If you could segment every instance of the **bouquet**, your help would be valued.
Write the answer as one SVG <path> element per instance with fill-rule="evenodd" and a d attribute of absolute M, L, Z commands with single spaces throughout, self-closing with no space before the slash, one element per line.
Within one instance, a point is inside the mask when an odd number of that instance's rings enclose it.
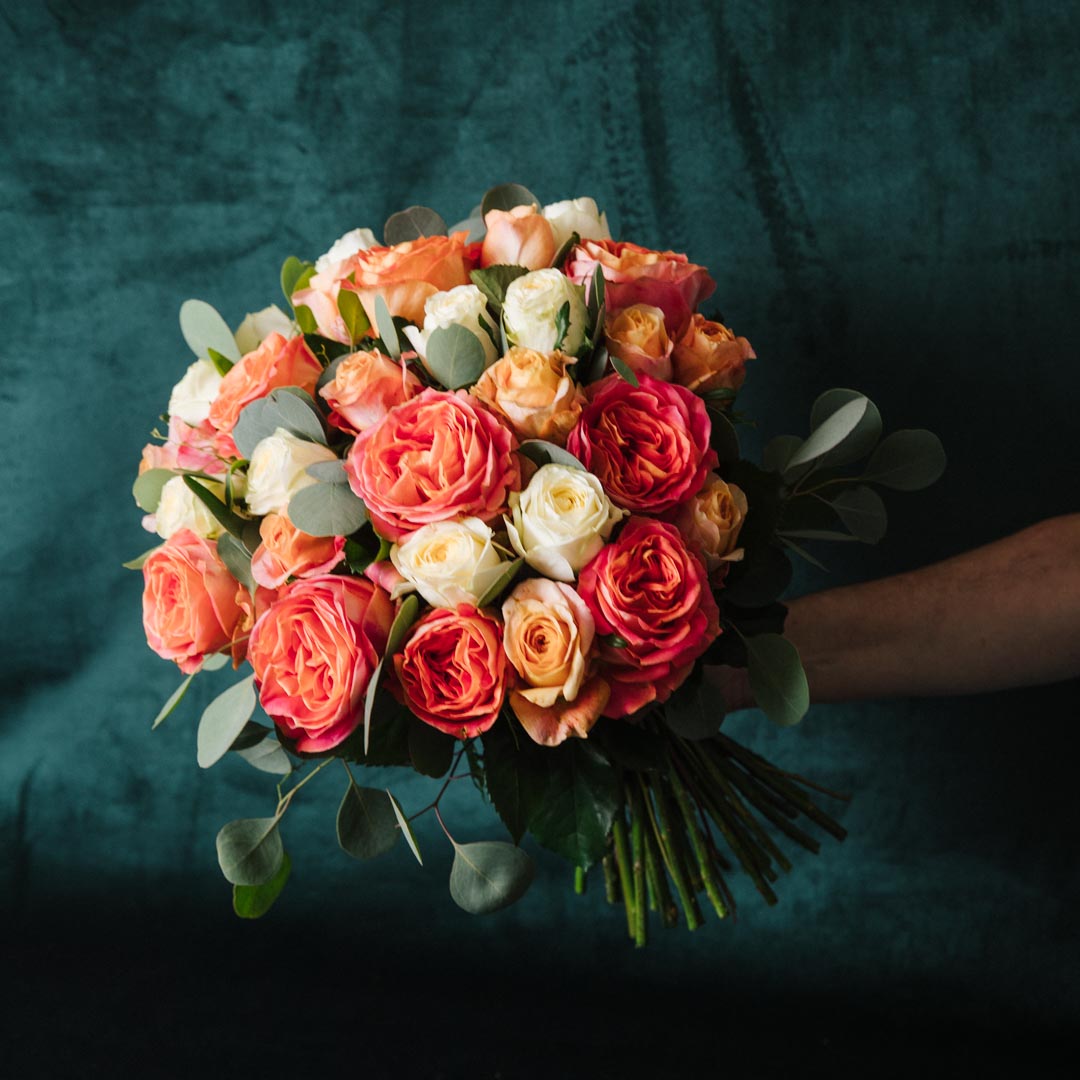
<path fill-rule="evenodd" d="M 759 466 L 741 457 L 735 401 L 755 351 L 716 314 L 702 312 L 716 283 L 685 255 L 612 240 L 606 218 L 588 197 L 545 206 L 520 184 L 492 188 L 470 218 L 450 230 L 436 211 L 412 206 L 387 220 L 381 246 L 367 228 L 350 231 L 313 264 L 290 256 L 280 274 L 289 312 L 273 306 L 245 318 L 235 333 L 210 305 L 190 299 L 180 308 L 181 331 L 196 357 L 169 396 L 166 431 L 144 449 L 133 495 L 162 543 L 128 565 L 144 574 L 143 621 L 149 646 L 186 675 L 153 722 L 156 728 L 177 706 L 195 675 L 228 666 L 251 669 L 207 706 L 197 727 L 197 762 L 206 769 L 230 752 L 279 779 L 271 815 L 226 823 L 217 836 L 217 856 L 239 916 L 259 917 L 276 901 L 291 871 L 281 834 L 288 808 L 308 782 L 335 763 L 344 789 L 335 823 L 341 849 L 370 860 L 403 839 L 422 863 L 412 821 L 432 811 L 454 850 L 449 893 L 469 913 L 492 912 L 521 898 L 534 878 L 525 835 L 569 860 L 578 892 L 595 871 L 637 945 L 645 943 L 650 910 L 665 927 L 734 913 L 733 875 L 741 870 L 770 905 L 778 873 L 792 868 L 779 840 L 817 852 L 816 828 L 841 840 L 845 832 L 817 803 L 818 786 L 774 766 L 721 731 L 724 709 L 710 667 L 746 667 L 756 703 L 779 725 L 796 724 L 809 705 L 799 653 L 782 635 L 792 554 L 812 560 L 802 543 L 826 539 L 879 541 L 887 519 L 876 485 L 911 491 L 933 481 L 945 465 L 940 442 L 928 431 L 898 431 L 883 439 L 880 413 L 862 393 L 830 389 L 812 405 L 809 435 L 775 437 Z M 510 836 L 464 843 L 439 806 L 452 780 L 470 776 Z M 403 807 L 389 791 L 363 783 L 363 766 L 404 766 L 442 783 L 424 808 Z"/>

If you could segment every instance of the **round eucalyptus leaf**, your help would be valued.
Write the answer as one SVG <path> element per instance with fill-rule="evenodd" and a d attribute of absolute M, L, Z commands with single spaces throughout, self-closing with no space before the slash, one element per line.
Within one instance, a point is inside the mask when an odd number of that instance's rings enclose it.
<path fill-rule="evenodd" d="M 533 881 L 535 870 L 533 860 L 520 848 L 504 841 L 484 841 L 466 844 L 456 844 L 449 885 L 452 898 L 462 909 L 472 914 L 488 914 L 511 905 L 523 896 Z"/>
<path fill-rule="evenodd" d="M 585 467 L 581 461 L 568 451 L 557 445 L 544 440 L 536 439 L 529 439 L 520 444 L 519 451 L 525 456 L 541 467 L 547 464 L 555 464 L 584 471 Z"/>
<path fill-rule="evenodd" d="M 233 903 L 234 911 L 240 918 L 257 919 L 267 913 L 283 890 L 291 871 L 291 861 L 287 853 L 283 853 L 281 864 L 277 872 L 269 881 L 257 886 L 233 885 Z"/>
<path fill-rule="evenodd" d="M 855 431 L 865 415 L 870 403 L 866 396 L 860 396 L 840 406 L 823 421 L 820 426 L 815 428 L 804 442 L 792 455 L 788 462 L 787 469 L 816 460 L 837 447 Z"/>
<path fill-rule="evenodd" d="M 791 726 L 799 722 L 809 708 L 809 689 L 797 648 L 780 634 L 767 633 L 745 638 L 748 662 L 748 674 L 755 701 L 770 720 L 781 726 Z"/>
<path fill-rule="evenodd" d="M 365 505 L 347 484 L 331 483 L 317 483 L 301 489 L 290 499 L 287 511 L 289 519 L 296 528 L 312 536 L 347 536 L 362 527 L 368 520 Z"/>
<path fill-rule="evenodd" d="M 132 488 L 132 493 L 139 508 L 148 513 L 155 513 L 160 502 L 162 489 L 168 481 L 179 474 L 170 469 L 158 468 L 150 468 L 137 477 Z"/>
<path fill-rule="evenodd" d="M 487 191 L 482 201 L 481 208 L 481 217 L 485 218 L 489 211 L 496 210 L 508 211 L 520 205 L 534 205 L 538 207 L 542 205 L 537 197 L 522 185 L 514 183 L 507 183 L 492 188 Z"/>
<path fill-rule="evenodd" d="M 233 362 L 240 361 L 241 355 L 232 332 L 223 317 L 209 304 L 201 300 L 189 299 L 181 305 L 179 318 L 182 336 L 198 358 L 208 358 L 209 349 L 213 349 Z"/>
<path fill-rule="evenodd" d="M 253 674 L 226 690 L 211 702 L 203 712 L 197 732 L 197 758 L 200 768 L 209 768 L 226 754 L 255 710 L 256 700 Z"/>
<path fill-rule="evenodd" d="M 156 729 L 175 709 L 187 691 L 197 671 L 187 675 L 165 702 L 152 722 L 152 730 Z"/>
<path fill-rule="evenodd" d="M 486 355 L 483 345 L 473 332 L 458 324 L 451 325 L 433 330 L 427 339 L 425 365 L 436 380 L 449 390 L 471 387 L 482 375 L 486 365 Z"/>
<path fill-rule="evenodd" d="M 872 488 L 862 485 L 844 491 L 831 501 L 831 505 L 843 523 L 855 537 L 864 542 L 873 544 L 879 542 L 885 534 L 887 525 L 887 514 L 884 502 Z"/>
<path fill-rule="evenodd" d="M 891 434 L 880 443 L 868 463 L 862 479 L 900 491 L 914 491 L 927 487 L 940 478 L 946 468 L 946 455 L 940 439 L 930 431 L 923 429 L 902 429 Z"/>
<path fill-rule="evenodd" d="M 425 206 L 413 206 L 393 214 L 385 222 L 383 237 L 385 245 L 390 246 L 424 237 L 448 235 L 446 221 L 435 211 Z"/>
<path fill-rule="evenodd" d="M 865 413 L 848 435 L 822 458 L 822 465 L 835 466 L 851 463 L 869 454 L 877 444 L 882 434 L 882 422 L 879 410 L 873 402 L 857 391 L 836 387 L 825 392 L 816 399 L 811 411 L 811 430 L 815 430 L 843 406 L 859 399 L 865 399 L 867 404 Z"/>
<path fill-rule="evenodd" d="M 219 865 L 226 879 L 235 885 L 260 885 L 270 880 L 278 871 L 285 856 L 278 827 L 278 818 L 274 818 L 240 819 L 228 823 L 217 833 L 216 844 Z"/>
<path fill-rule="evenodd" d="M 763 452 L 763 468 L 767 471 L 782 475 L 786 470 L 790 459 L 795 452 L 802 444 L 803 439 L 793 435 L 779 435 L 770 440 L 766 445 Z"/>
<path fill-rule="evenodd" d="M 386 792 L 398 825 L 412 853 L 422 867 L 423 862 L 413 830 L 397 801 L 389 791 Z"/>
<path fill-rule="evenodd" d="M 395 813 L 388 793 L 384 790 L 361 787 L 350 781 L 338 811 L 336 825 L 338 842 L 343 851 L 355 859 L 368 859 L 373 858 L 390 850 L 398 840 L 400 834 Z"/>
<path fill-rule="evenodd" d="M 344 463 L 341 459 L 333 461 L 323 461 L 314 463 L 306 468 L 306 472 L 323 483 L 336 484 L 348 484 L 348 477 L 345 471 Z"/>
<path fill-rule="evenodd" d="M 288 776 L 293 770 L 293 765 L 288 755 L 275 737 L 268 736 L 251 746 L 233 750 L 237 755 L 257 770 L 275 775 Z"/>

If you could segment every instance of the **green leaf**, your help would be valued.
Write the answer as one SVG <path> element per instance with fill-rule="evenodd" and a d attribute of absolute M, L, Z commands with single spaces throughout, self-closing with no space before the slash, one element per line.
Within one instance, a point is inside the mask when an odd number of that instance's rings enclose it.
<path fill-rule="evenodd" d="M 419 598 L 414 594 L 403 599 L 400 607 L 391 625 L 388 635 L 385 656 L 390 656 L 397 652 L 408 631 L 416 620 L 420 604 Z"/>
<path fill-rule="evenodd" d="M 376 328 L 388 355 L 395 360 L 399 359 L 401 352 L 400 340 L 395 324 L 385 300 L 380 293 L 375 296 Z"/>
<path fill-rule="evenodd" d="M 197 733 L 197 760 L 201 768 L 209 768 L 226 754 L 254 712 L 256 701 L 254 686 L 254 674 L 227 689 L 210 703 L 202 714 Z"/>
<path fill-rule="evenodd" d="M 782 539 L 788 538 L 842 542 L 852 542 L 857 541 L 857 537 L 849 534 L 833 530 L 821 529 L 789 529 L 785 528 L 776 534 Z"/>
<path fill-rule="evenodd" d="M 194 477 L 190 475 L 183 475 L 184 483 L 208 509 L 217 521 L 235 537 L 242 538 L 244 534 L 244 529 L 250 520 L 241 517 L 226 506 L 226 504 Z"/>
<path fill-rule="evenodd" d="M 282 864 L 284 853 L 278 827 L 278 817 L 273 818 L 239 819 L 228 823 L 217 833 L 216 844 L 219 865 L 226 879 L 235 885 L 255 886 L 266 883 L 276 875 Z"/>
<path fill-rule="evenodd" d="M 156 729 L 175 709 L 187 691 L 197 671 L 187 675 L 166 701 L 152 722 L 152 730 Z"/>
<path fill-rule="evenodd" d="M 744 639 L 747 652 L 749 678 L 755 701 L 771 720 L 781 726 L 792 726 L 800 721 L 809 708 L 809 692 L 806 678 L 796 646 L 779 634 L 761 634 Z"/>
<path fill-rule="evenodd" d="M 370 859 L 389 851 L 399 839 L 399 829 L 389 793 L 383 790 L 357 786 L 351 779 L 338 810 L 336 826 L 339 845 L 345 853 L 356 859 Z"/>
<path fill-rule="evenodd" d="M 272 435 L 281 427 L 296 436 L 323 445 L 327 443 L 322 417 L 312 397 L 298 387 L 278 387 L 266 396 L 250 403 L 242 410 L 232 434 L 235 442 L 243 457 L 250 459 L 259 442 Z"/>
<path fill-rule="evenodd" d="M 433 330 L 427 339 L 425 365 L 436 380 L 449 390 L 471 387 L 480 377 L 486 367 L 486 354 L 482 344 L 473 332 L 458 324 L 451 325 Z"/>
<path fill-rule="evenodd" d="M 477 607 L 482 608 L 487 606 L 494 602 L 498 597 L 510 584 L 516 576 L 524 562 L 524 557 L 518 557 L 506 564 L 506 568 L 478 600 Z"/>
<path fill-rule="evenodd" d="M 560 308 L 556 315 L 556 338 L 553 351 L 557 351 L 561 350 L 570 324 L 570 304 L 567 300 Z"/>
<path fill-rule="evenodd" d="M 220 376 L 224 376 L 234 367 L 234 362 L 213 348 L 208 348 L 208 358 Z"/>
<path fill-rule="evenodd" d="M 696 665 L 690 676 L 671 696 L 663 706 L 666 725 L 677 735 L 693 742 L 713 737 L 717 734 L 724 718 L 723 700 L 714 690 L 707 689 L 704 682 L 704 674 L 701 665 Z"/>
<path fill-rule="evenodd" d="M 278 740 L 268 735 L 253 745 L 232 750 L 236 754 L 257 770 L 275 775 L 288 776 L 293 770 L 293 764 Z"/>
<path fill-rule="evenodd" d="M 557 252 L 551 264 L 552 267 L 562 269 L 563 266 L 574 247 L 580 243 L 580 235 L 575 231 L 573 231 Z"/>
<path fill-rule="evenodd" d="M 786 471 L 789 460 L 801 445 L 803 440 L 797 436 L 791 435 L 779 435 L 768 442 L 764 449 L 762 461 L 765 470 L 781 475 Z"/>
<path fill-rule="evenodd" d="M 639 387 L 639 380 L 634 372 L 624 360 L 614 354 L 609 354 L 609 359 L 614 371 L 633 387 Z"/>
<path fill-rule="evenodd" d="M 351 290 L 343 288 L 339 291 L 338 300 L 338 310 L 344 322 L 350 338 L 350 343 L 355 345 L 362 339 L 371 326 L 357 294 Z"/>
<path fill-rule="evenodd" d="M 789 470 L 799 465 L 808 463 L 822 457 L 836 448 L 854 433 L 867 412 L 870 402 L 865 396 L 860 395 L 836 409 L 816 428 L 792 455 L 787 466 Z"/>
<path fill-rule="evenodd" d="M 604 341 L 604 330 L 606 318 L 606 310 L 602 305 L 596 313 L 592 328 L 590 332 L 590 338 L 591 342 L 597 345 L 601 345 Z"/>
<path fill-rule="evenodd" d="M 229 533 L 225 533 L 217 539 L 216 546 L 219 557 L 237 582 L 245 587 L 250 593 L 254 594 L 256 585 L 252 575 L 251 564 L 252 556 L 242 541 Z"/>
<path fill-rule="evenodd" d="M 213 349 L 234 362 L 242 359 L 233 334 L 225 320 L 211 305 L 203 301 L 191 299 L 186 301 L 181 305 L 179 318 L 182 335 L 196 356 L 200 358 L 207 358 L 209 349 Z"/>
<path fill-rule="evenodd" d="M 447 236 L 447 226 L 445 221 L 436 211 L 424 206 L 412 206 L 390 216 L 385 223 L 383 237 L 385 245 L 390 246 L 424 237 Z"/>
<path fill-rule="evenodd" d="M 874 403 L 858 392 L 850 389 L 837 388 L 826 391 L 817 398 L 811 410 L 811 429 L 815 430 L 844 405 L 862 398 L 867 402 L 866 411 L 851 432 L 823 457 L 822 464 L 831 467 L 850 463 L 863 457 L 871 451 L 880 439 L 882 431 L 882 421 L 879 411 Z"/>
<path fill-rule="evenodd" d="M 172 470 L 161 468 L 151 468 L 138 476 L 133 484 L 132 493 L 136 502 L 140 509 L 147 513 L 155 513 L 159 505 L 163 488 L 168 481 L 179 474 Z"/>
<path fill-rule="evenodd" d="M 504 301 L 506 290 L 511 282 L 529 272 L 526 267 L 501 264 L 471 271 L 469 280 L 479 288 L 496 312 L 500 311 Z"/>
<path fill-rule="evenodd" d="M 365 697 L 362 729 L 363 733 L 363 752 L 366 757 L 368 753 L 370 745 L 371 721 L 385 659 L 385 656 L 375 667 L 365 693 Z"/>
<path fill-rule="evenodd" d="M 732 401 L 737 397 L 737 392 L 732 389 L 722 387 L 704 391 L 699 395 L 707 404 L 716 405 L 722 405 Z"/>
<path fill-rule="evenodd" d="M 585 471 L 585 467 L 581 461 L 568 451 L 561 447 L 548 441 L 537 439 L 529 439 L 521 443 L 518 451 L 541 467 L 547 464 L 556 464 Z"/>
<path fill-rule="evenodd" d="M 347 484 L 331 483 L 317 483 L 301 489 L 294 494 L 288 505 L 287 512 L 289 519 L 296 528 L 312 536 L 347 536 L 362 527 L 368 520 L 366 508 L 363 502 Z"/>
<path fill-rule="evenodd" d="M 602 267 L 598 262 L 594 269 L 588 294 L 587 304 L 588 310 L 595 320 L 599 312 L 605 305 L 605 280 Z"/>
<path fill-rule="evenodd" d="M 306 468 L 306 472 L 321 482 L 330 484 L 347 485 L 349 482 L 347 473 L 345 472 L 344 461 L 339 459 L 332 461 L 323 461 L 314 463 Z"/>
<path fill-rule="evenodd" d="M 489 211 L 493 209 L 508 211 L 520 205 L 534 205 L 539 208 L 542 204 L 525 186 L 514 183 L 507 183 L 490 188 L 484 196 L 481 205 L 481 216 L 485 218 Z"/>
<path fill-rule="evenodd" d="M 303 288 L 314 274 L 315 269 L 313 264 L 302 261 L 295 256 L 290 256 L 284 262 L 281 270 L 280 279 L 282 291 L 287 302 L 292 306 L 292 298 L 293 294 Z"/>
<path fill-rule="evenodd" d="M 423 862 L 412 827 L 406 818 L 397 801 L 389 791 L 386 792 L 399 827 L 409 847 L 417 861 L 422 866 Z"/>
<path fill-rule="evenodd" d="M 220 670 L 230 662 L 231 658 L 228 653 L 213 653 L 205 656 L 198 670 L 200 672 L 204 671 L 209 672 Z"/>
<path fill-rule="evenodd" d="M 281 864 L 277 872 L 269 881 L 257 886 L 233 885 L 233 903 L 234 911 L 240 918 L 253 919 L 260 918 L 268 912 L 282 891 L 289 877 L 291 870 L 291 861 L 287 853 L 283 852 Z"/>
<path fill-rule="evenodd" d="M 860 485 L 846 490 L 830 501 L 832 506 L 847 529 L 862 542 L 873 544 L 879 542 L 885 534 L 887 525 L 887 514 L 884 502 L 872 488 Z"/>
<path fill-rule="evenodd" d="M 900 491 L 914 491 L 927 487 L 940 478 L 946 468 L 946 455 L 940 439 L 930 431 L 923 429 L 902 429 L 891 434 L 882 441 L 870 459 L 862 479 Z"/>
<path fill-rule="evenodd" d="M 446 775 L 452 764 L 455 739 L 413 716 L 409 724 L 408 739 L 409 756 L 413 767 L 420 774 L 437 779 Z"/>
<path fill-rule="evenodd" d="M 123 563 L 121 567 L 132 570 L 141 570 L 149 556 L 161 548 L 163 545 L 159 544 L 133 559 Z"/>
<path fill-rule="evenodd" d="M 740 450 L 738 436 L 733 424 L 726 414 L 710 407 L 709 416 L 711 424 L 710 437 L 710 445 L 716 451 L 721 464 L 734 462 L 738 459 Z"/>
<path fill-rule="evenodd" d="M 520 848 L 508 843 L 499 841 L 482 841 L 468 844 L 456 844 L 449 885 L 452 898 L 464 910 L 472 914 L 488 914 L 511 905 L 523 896 L 533 881 L 535 870 L 533 860 Z"/>
<path fill-rule="evenodd" d="M 592 355 L 581 370 L 579 378 L 582 385 L 588 385 L 601 379 L 606 374 L 609 358 L 607 347 L 601 344 L 597 346 Z"/>
<path fill-rule="evenodd" d="M 318 324 L 313 312 L 307 305 L 299 305 L 294 308 L 294 317 L 296 322 L 303 334 L 307 335 L 316 334 L 318 330 Z"/>

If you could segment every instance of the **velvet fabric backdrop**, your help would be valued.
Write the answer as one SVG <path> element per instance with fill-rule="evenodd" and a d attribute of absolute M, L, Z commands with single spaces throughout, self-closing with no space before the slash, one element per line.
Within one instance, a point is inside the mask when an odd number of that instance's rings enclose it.
<path fill-rule="evenodd" d="M 358 1069 L 366 1076 L 680 1076 L 696 1061 L 735 1075 L 787 1075 L 797 1060 L 836 1072 L 934 1060 L 1038 1062 L 1077 1015 L 1078 798 L 1073 764 L 1060 748 L 1076 722 L 1076 684 L 959 700 L 815 707 L 797 730 L 777 732 L 755 713 L 732 717 L 731 730 L 778 761 L 856 795 L 839 815 L 852 835 L 815 858 L 799 851 L 773 910 L 738 879 L 739 922 L 662 934 L 637 954 L 598 887 L 575 899 L 564 864 L 538 850 L 539 878 L 523 904 L 483 920 L 458 912 L 445 892 L 450 853 L 432 821 L 421 826 L 422 871 L 402 847 L 376 864 L 355 864 L 337 850 L 332 827 L 340 783 L 322 776 L 299 797 L 283 828 L 294 875 L 276 909 L 259 924 L 235 920 L 212 842 L 222 822 L 270 809 L 274 782 L 233 759 L 202 773 L 194 764 L 194 722 L 220 682 L 209 676 L 161 730 L 147 728 L 178 674 L 146 648 L 139 623 L 141 578 L 119 565 L 150 546 L 129 493 L 141 448 L 190 357 L 176 326 L 180 301 L 203 297 L 233 321 L 275 300 L 284 256 L 316 257 L 341 233 L 417 202 L 463 218 L 490 184 L 518 180 L 549 201 L 589 193 L 607 208 L 615 236 L 683 251 L 713 271 L 724 316 L 758 351 L 741 405 L 761 422 L 749 441 L 805 429 L 812 397 L 829 386 L 856 386 L 878 402 L 889 428 L 929 426 L 944 438 L 951 466 L 931 492 L 890 498 L 891 532 L 877 550 L 824 552 L 831 573 L 799 572 L 796 592 L 922 565 L 1077 506 L 1077 282 L 1080 278 L 1079 9 L 1072 3 L 629 3 L 538 3 L 516 13 L 501 3 L 305 4 L 54 0 L 0 5 L 0 224 L 5 331 L 0 379 L 4 692 L 0 752 L 3 875 L 9 1076 L 114 1076 L 135 1063 L 150 1076 Z M 465 839 L 500 836 L 494 813 L 461 790 L 449 808 Z M 429 782 L 383 774 L 406 805 L 422 805 Z"/>

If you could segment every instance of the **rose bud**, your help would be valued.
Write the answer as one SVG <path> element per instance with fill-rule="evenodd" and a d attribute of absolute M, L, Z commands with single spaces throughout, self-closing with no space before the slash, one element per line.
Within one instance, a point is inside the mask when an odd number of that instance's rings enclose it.
<path fill-rule="evenodd" d="M 482 246 L 481 265 L 485 267 L 496 265 L 518 265 L 533 270 L 550 267 L 557 250 L 552 228 L 547 219 L 537 211 L 537 207 L 521 205 L 507 211 L 492 209 L 485 215 L 485 223 L 487 230 Z"/>

